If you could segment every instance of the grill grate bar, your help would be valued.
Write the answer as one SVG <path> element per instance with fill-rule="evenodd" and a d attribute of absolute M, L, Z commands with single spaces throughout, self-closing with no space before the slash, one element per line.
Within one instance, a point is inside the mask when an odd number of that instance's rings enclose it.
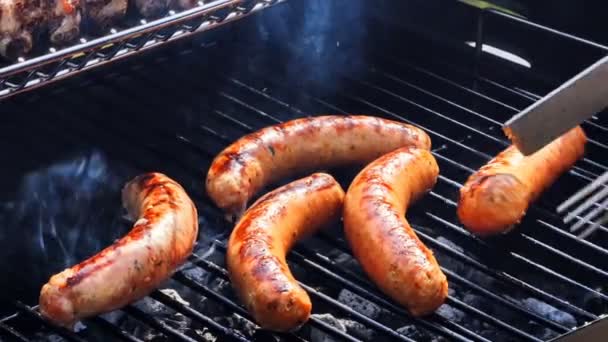
<path fill-rule="evenodd" d="M 581 244 L 585 246 L 585 248 L 589 248 L 594 250 L 604 255 L 604 256 L 608 256 L 608 250 L 590 242 L 584 239 L 579 239 L 571 233 L 566 230 L 563 230 L 555 226 L 540 219 L 535 220 L 548 229 L 556 233 L 571 239 L 576 242 Z"/>
<path fill-rule="evenodd" d="M 331 330 L 333 330 L 338 333 L 334 335 L 336 335 L 348 339 L 346 340 L 358 341 L 357 339 L 349 338 L 349 336 L 338 330 L 333 327 L 329 326 L 323 322 L 322 321 L 318 321 L 316 325 L 320 326 L 322 329 L 322 330 L 331 332 Z M 303 341 L 301 338 L 297 338 L 294 340 L 298 340 Z M 158 325 L 155 325 L 155 327 L 158 327 Z M 330 329 L 327 329 L 327 327 L 330 327 Z M 296 336 L 294 335 L 294 337 L 298 337 Z"/>
<path fill-rule="evenodd" d="M 222 91 L 221 90 L 218 94 L 242 106 L 243 107 L 248 109 L 263 117 L 267 118 L 275 123 L 281 123 L 281 120 L 280 120 L 273 116 L 268 114 L 261 110 L 255 107 L 254 107 L 247 103 Z"/>
<path fill-rule="evenodd" d="M 336 268 L 335 263 L 330 259 L 311 251 L 304 247 L 297 249 L 303 251 L 304 255 L 294 250 L 290 252 L 289 257 L 295 259 L 299 264 L 304 264 L 318 272 L 322 273 L 341 284 L 358 295 L 370 301 L 391 311 L 395 314 L 408 317 L 417 323 L 422 325 L 426 328 L 431 329 L 444 335 L 454 340 L 463 340 L 463 337 L 444 327 L 433 322 L 420 319 L 413 317 L 404 309 L 377 295 L 373 292 L 368 290 L 329 270 L 328 266 L 334 269 Z M 456 325 L 462 333 L 469 337 L 479 341 L 488 341 L 487 339 L 468 330 L 462 326 Z M 323 262 L 326 266 L 322 266 L 307 257 L 312 257 Z"/>
<path fill-rule="evenodd" d="M 563 252 L 562 251 L 528 235 L 521 232 L 520 236 L 534 244 L 538 246 L 542 246 L 542 248 L 549 250 L 553 253 L 558 255 L 565 259 L 569 260 L 569 261 L 589 270 L 607 279 L 608 279 L 608 272 L 607 272 L 592 265 L 586 263 L 580 260 L 581 259 L 574 258 L 568 254 Z"/>
<path fill-rule="evenodd" d="M 109 331 L 124 341 L 135 342 L 143 342 L 142 340 L 136 337 L 122 329 L 109 322 L 105 319 L 98 316 L 93 318 L 89 319 L 89 321 L 103 328 L 104 330 Z"/>
<path fill-rule="evenodd" d="M 269 94 L 260 91 L 237 80 L 229 79 L 234 83 L 240 85 L 245 88 L 253 92 L 282 105 L 286 104 L 285 103 L 268 95 Z M 455 166 L 471 173 L 476 171 L 466 166 L 452 160 L 448 158 L 435 153 L 435 155 L 445 161 L 446 161 Z M 320 103 L 329 108 L 335 109 L 341 113 L 345 115 L 346 111 L 340 109 L 324 101 L 311 96 L 307 94 L 302 94 Z M 582 175 L 577 172 L 573 170 L 569 171 L 573 174 L 589 181 L 590 181 L 596 176 L 595 174 L 575 166 L 574 168 L 583 172 L 592 175 L 591 177 Z M 290 109 L 299 113 L 303 112 L 302 111 L 292 106 L 286 106 Z M 424 91 L 435 98 L 444 99 L 428 91 Z M 448 103 L 453 104 L 451 101 L 443 99 Z M 412 86 L 422 91 L 422 89 L 415 86 Z M 536 207 L 533 207 L 533 211 L 537 209 Z M 603 226 L 599 229 L 605 229 Z M 454 104 L 460 108 L 461 106 Z M 485 119 L 491 120 L 489 117 Z M 461 107 L 465 109 L 467 108 Z"/>
<path fill-rule="evenodd" d="M 285 102 L 270 95 L 263 91 L 261 91 L 238 80 L 232 77 L 222 76 L 226 79 L 234 84 L 246 89 L 249 91 L 261 96 L 277 104 L 281 105 L 281 106 L 298 114 L 302 115 L 306 114 L 303 111 Z"/>
<path fill-rule="evenodd" d="M 408 85 L 412 88 L 424 93 L 432 97 L 440 100 L 453 106 L 474 114 L 485 119 L 493 123 L 498 123 L 494 120 L 477 112 L 475 112 L 450 100 L 444 98 L 420 87 L 414 85 L 395 76 L 385 73 L 386 77 L 390 77 L 396 81 L 403 84 Z M 591 181 L 599 175 L 584 169 L 576 165 L 568 172 L 587 181 Z M 241 82 L 233 83 L 243 85 L 246 89 L 270 99 L 274 102 L 280 104 L 284 104 L 284 102 L 273 98 L 267 94 L 256 89 Z M 307 94 L 303 94 L 304 96 L 329 108 L 337 111 L 346 115 L 346 111 L 340 109 L 335 106 Z M 468 90 L 478 96 L 488 100 L 492 100 L 492 98 L 456 84 L 451 85 Z M 607 167 L 583 157 L 583 161 L 597 167 L 604 169 L 608 169 Z M 499 139 L 498 143 L 504 146 L 508 146 L 510 143 L 503 139 L 496 138 L 489 136 L 493 140 Z M 429 110 L 427 108 L 411 101 L 412 100 L 402 99 L 426 110 Z M 288 108 L 296 112 L 300 113 L 301 111 L 294 107 L 288 105 Z M 278 83 L 273 80 L 268 82 Z M 488 135 L 482 132 L 481 132 L 483 135 Z M 374 68 L 373 72 L 377 73 Z M 491 158 L 487 155 L 487 159 Z M 476 130 L 475 129 L 470 127 L 470 129 Z"/>
<path fill-rule="evenodd" d="M 148 296 L 152 298 L 196 321 L 222 334 L 231 338 L 231 340 L 244 342 L 251 341 L 236 330 L 225 327 L 203 314 L 175 300 L 158 290 L 156 290 Z"/>
<path fill-rule="evenodd" d="M 451 306 L 467 312 L 472 315 L 477 316 L 481 319 L 497 327 L 499 327 L 520 337 L 529 340 L 538 340 L 537 338 L 500 320 L 485 313 L 471 306 L 452 296 L 448 296 L 445 304 L 451 304 Z M 337 240 L 334 238 L 323 234 L 324 238 L 336 245 L 341 251 L 348 253 L 348 247 L 341 241 Z M 374 287 L 368 280 L 361 277 L 350 272 L 346 271 L 347 272 L 360 282 L 370 287 Z M 417 234 L 425 236 L 426 235 L 417 231 Z"/>
<path fill-rule="evenodd" d="M 10 326 L 4 323 L 0 322 L 0 331 L 4 332 L 6 336 L 7 335 L 10 336 L 16 341 L 28 342 L 31 341 L 16 330 Z"/>
<path fill-rule="evenodd" d="M 242 103 L 242 102 L 241 101 L 241 103 Z M 224 136 L 224 138 L 225 138 L 225 137 Z"/>
<path fill-rule="evenodd" d="M 348 76 L 344 76 L 344 78 L 354 83 L 360 84 L 390 96 L 403 102 L 414 106 L 434 115 L 450 122 L 451 123 L 464 128 L 484 138 L 489 139 L 499 144 L 503 147 L 507 147 L 511 144 L 504 139 L 500 139 L 479 130 L 469 125 L 442 114 L 412 100 L 379 86 L 378 86 L 366 81 L 362 81 L 354 79 Z M 579 173 L 574 171 L 580 169 L 584 172 L 592 174 L 595 178 L 598 175 L 583 169 L 578 166 L 574 166 L 568 173 L 586 180 L 590 182 L 593 178 L 585 177 Z M 604 146 L 604 145 L 598 142 L 594 142 L 591 138 L 587 140 L 597 145 Z M 491 157 L 489 155 L 485 158 L 489 160 Z"/>
<path fill-rule="evenodd" d="M 456 82 L 449 80 L 424 68 L 415 66 L 406 62 L 400 60 L 393 57 L 389 61 L 395 65 L 406 68 L 428 76 L 441 82 L 465 91 L 475 96 L 499 105 L 514 113 L 521 111 L 526 106 L 513 107 L 503 102 L 481 93 Z M 513 89 L 498 82 L 476 75 L 474 80 L 483 82 L 521 98 L 525 99 L 526 103 L 530 104 L 540 99 L 542 96 L 533 93 L 527 90 L 517 88 Z M 584 123 L 598 128 L 604 130 L 608 130 L 607 128 L 596 123 L 590 120 L 585 120 Z M 464 77 L 464 71 L 452 68 L 452 70 Z"/>
<path fill-rule="evenodd" d="M 180 271 L 181 272 L 176 273 L 173 278 L 184 285 L 194 289 L 209 298 L 228 307 L 233 311 L 249 320 L 252 318 L 245 309 L 233 301 L 226 297 L 210 289 L 205 285 L 198 282 L 191 278 L 187 275 Z M 207 270 L 216 273 L 218 272 L 206 264 L 206 260 L 192 257 L 189 260 L 198 266 L 202 267 Z M 221 277 L 224 277 L 223 273 Z"/>
<path fill-rule="evenodd" d="M 257 113 L 263 113 L 265 117 L 270 117 L 274 120 L 278 120 L 270 115 L 256 108 L 252 109 Z M 240 104 L 244 103 L 244 101 L 240 100 L 234 96 L 228 96 L 232 100 L 236 100 Z M 578 263 L 580 262 L 576 259 L 571 257 L 564 254 L 569 260 Z M 456 182 L 448 182 L 455 186 L 461 187 L 462 185 Z M 451 161 L 451 164 L 460 165 L 460 164 L 454 161 Z M 231 141 L 225 137 L 220 137 L 224 140 Z M 424 108 L 429 111 L 434 112 L 422 106 L 419 107 Z M 265 93 L 265 97 L 269 97 L 271 96 Z M 490 156 L 486 156 L 486 160 L 490 158 Z M 448 159 L 447 157 L 443 157 L 444 160 Z M 466 166 L 462 165 L 462 168 L 466 168 Z M 586 265 L 593 268 L 591 265 L 585 264 Z M 276 100 L 275 102 L 280 102 L 280 100 Z M 253 108 L 248 105 L 247 108 Z M 400 119 L 409 122 L 403 118 Z M 608 229 L 602 226 L 601 228 Z M 405 100 L 413 103 L 415 103 L 411 101 Z M 396 93 L 395 96 L 399 96 Z M 440 115 L 442 114 L 436 113 Z M 421 125 L 417 125 L 421 127 Z M 442 178 L 442 176 L 439 177 Z M 552 250 L 555 251 L 555 249 Z"/>
<path fill-rule="evenodd" d="M 547 244 L 522 233 L 517 233 L 518 235 L 525 239 L 530 241 L 535 244 L 538 245 L 554 254 L 556 254 L 574 263 L 578 264 L 603 276 L 608 277 L 608 272 L 607 272 L 592 265 L 584 262 Z M 602 253 L 608 253 L 608 251 L 603 248 L 585 240 L 580 239 L 573 235 L 565 232 L 565 230 L 561 230 L 556 227 L 552 227 L 560 232 L 564 236 L 574 241 L 581 243 L 582 241 L 586 241 L 586 246 L 594 246 L 596 250 L 602 251 Z M 439 179 L 453 186 L 458 190 L 464 185 L 441 175 L 440 174 Z M 433 151 L 433 155 L 438 157 L 443 160 L 466 171 L 466 167 L 460 167 L 458 163 Z M 435 193 L 431 195 L 436 196 L 436 197 L 453 206 L 457 206 L 457 203 L 441 196 Z M 530 210 L 535 213 L 544 214 L 538 207 L 531 207 Z M 598 229 L 608 231 L 608 229 L 599 224 Z M 575 217 L 582 219 L 577 214 Z M 597 205 L 599 209 L 602 206 Z M 537 221 L 541 221 L 538 218 Z"/>
<path fill-rule="evenodd" d="M 453 305 L 459 307 L 468 312 L 480 316 L 485 320 L 511 331 L 519 336 L 524 338 L 536 340 L 535 337 L 513 327 L 483 312 L 472 307 L 467 304 L 457 300 L 458 299 L 454 299 Z M 222 136 L 210 129 L 206 130 L 212 134 L 220 138 L 225 141 L 232 141 L 228 138 Z M 440 196 L 445 202 L 455 205 L 454 201 L 447 199 Z M 533 265 L 538 265 L 531 261 L 527 261 Z M 574 283 L 583 286 L 583 285 L 570 280 Z M 438 196 L 440 195 L 434 194 Z"/>
<path fill-rule="evenodd" d="M 409 124 L 416 125 L 430 134 L 438 137 L 462 148 L 476 155 L 484 158 L 487 160 L 491 159 L 491 156 L 476 150 L 475 149 L 455 140 L 435 131 L 426 126 L 418 124 L 408 119 L 389 110 L 383 108 L 357 96 L 344 93 L 343 96 L 351 100 L 361 103 L 381 112 L 395 119 L 400 120 Z"/>
<path fill-rule="evenodd" d="M 456 145 L 474 154 L 484 158 L 488 160 L 492 158 L 491 156 L 480 152 L 470 147 L 448 137 L 428 128 L 428 127 L 416 123 L 408 119 L 389 110 L 385 109 L 366 100 L 358 97 L 356 95 L 344 94 L 345 97 L 355 101 L 359 102 L 377 110 L 386 114 L 394 118 L 410 124 L 416 125 L 424 130 L 430 134 L 438 137 Z M 602 225 L 601 228 L 608 229 Z M 536 210 L 537 208 L 533 206 L 532 208 Z M 554 217 L 556 215 L 550 214 Z"/>
<path fill-rule="evenodd" d="M 239 100 L 233 96 L 229 95 L 228 94 L 228 98 L 231 99 L 237 100 L 237 103 L 242 104 L 244 104 L 244 102 Z M 270 117 L 275 121 L 279 121 L 277 119 L 263 112 L 262 113 L 266 114 L 265 115 L 265 116 Z M 258 113 L 260 113 L 261 111 L 254 108 L 253 110 L 257 112 Z M 222 136 L 219 137 L 223 139 L 224 140 L 228 139 L 227 138 Z M 248 107 L 251 108 L 251 106 Z M 227 95 L 226 93 L 225 95 Z"/>
<path fill-rule="evenodd" d="M 443 272 L 458 282 L 460 282 L 475 290 L 508 306 L 512 309 L 530 317 L 532 319 L 542 323 L 550 327 L 556 331 L 566 332 L 570 330 L 569 328 L 551 320 L 549 320 L 535 313 L 522 308 L 520 304 L 501 297 L 479 286 L 447 269 L 442 267 Z M 321 262 L 327 267 L 334 269 L 337 272 L 346 273 L 350 277 L 356 279 L 360 282 L 367 282 L 363 278 L 349 271 L 342 270 L 338 271 L 339 267 L 335 263 L 335 262 L 324 256 L 309 250 L 304 254 Z M 370 292 L 363 291 L 363 293 L 357 293 L 363 297 L 367 295 L 378 298 L 378 301 L 398 313 L 408 314 L 404 310 Z M 345 253 L 349 250 L 341 243 L 338 243 L 339 249 Z M 322 266 L 314 269 L 320 272 L 325 272 Z M 337 243 L 330 237 L 324 237 L 333 243 Z M 362 288 L 355 284 L 353 285 L 360 289 Z M 293 254 L 298 255 L 299 253 L 293 251 Z M 299 250 L 308 250 L 303 247 Z M 426 236 L 430 239 L 433 238 Z M 456 327 L 462 327 L 458 325 Z"/>
<path fill-rule="evenodd" d="M 449 330 L 431 323 L 411 316 L 403 309 L 378 296 L 371 292 L 369 292 L 359 286 L 319 265 L 306 258 L 306 257 L 294 250 L 289 253 L 289 258 L 298 260 L 300 264 L 313 268 L 345 286 L 365 298 L 375 303 L 386 307 L 400 315 L 407 316 L 426 327 L 434 330 L 452 338 L 457 338 L 462 340 L 462 337 Z M 484 341 L 484 338 L 472 332 L 460 327 L 463 332 L 476 339 Z M 226 245 L 222 242 L 216 240 L 215 244 L 223 250 L 226 250 Z"/>
<path fill-rule="evenodd" d="M 436 79 L 449 84 L 463 90 L 467 89 L 471 93 L 478 97 L 481 97 L 492 102 L 500 105 L 507 108 L 515 114 L 522 110 L 522 108 L 516 108 L 508 105 L 503 102 L 497 100 L 461 85 L 453 81 L 447 80 L 441 77 L 434 77 Z M 541 98 L 539 95 L 530 92 L 525 90 L 526 96 L 519 91 L 509 91 L 515 94 L 519 95 L 526 99 L 533 100 L 529 102 L 531 103 Z M 588 139 L 588 142 L 595 145 L 603 148 L 608 150 L 608 146 L 592 139 Z M 608 129 L 589 120 L 585 120 L 584 123 L 594 126 L 599 126 L 600 129 L 604 130 Z M 508 89 L 507 87 L 494 82 L 493 86 L 494 85 L 502 89 Z M 394 61 L 399 65 L 403 63 L 401 62 Z"/>
<path fill-rule="evenodd" d="M 293 110 L 295 109 L 291 108 L 289 108 Z M 218 115 L 217 112 L 216 115 Z M 227 137 L 222 137 L 225 138 Z M 229 94 L 228 96 L 230 96 Z M 237 99 L 236 97 L 235 99 Z M 246 125 L 246 124 L 245 123 L 245 125 Z M 219 134 L 218 135 L 219 137 Z"/>
<path fill-rule="evenodd" d="M 351 341 L 355 342 L 360 340 L 347 334 L 333 326 L 311 315 L 309 321 L 311 325 L 335 337 L 339 337 L 347 341 Z M 201 258 L 195 255 L 191 255 L 190 261 L 206 270 L 215 274 L 226 280 L 229 279 L 227 270 L 210 261 Z M 178 276 L 177 280 L 197 290 L 206 291 L 204 292 L 211 291 L 203 285 L 182 274 Z M 240 315 L 251 321 L 253 321 L 250 314 L 245 309 L 234 302 L 226 298 L 221 300 L 221 302 L 226 303 L 236 312 Z M 213 291 L 214 297 L 221 296 Z M 289 334 L 291 335 L 301 340 L 302 339 L 295 335 Z"/>
<path fill-rule="evenodd" d="M 510 308 L 523 314 L 540 323 L 542 323 L 560 332 L 566 332 L 570 329 L 558 323 L 547 319 L 533 312 L 523 309 L 520 304 L 514 303 L 491 292 L 479 286 L 447 269 L 442 267 L 443 272 L 455 280 L 480 293 Z M 369 292 L 341 277 L 329 271 L 325 268 L 311 261 L 296 251 L 292 251 L 292 255 L 303 263 L 307 263 L 317 271 L 327 274 L 334 280 L 342 282 L 363 297 L 373 302 L 379 303 L 384 306 L 389 308 L 399 314 L 407 315 L 406 311 L 387 301 Z M 329 259 L 311 251 L 307 251 L 305 254 L 318 260 L 335 269 L 337 267 L 334 262 Z"/>
<path fill-rule="evenodd" d="M 499 272 L 492 270 L 485 265 L 472 258 L 437 240 L 423 232 L 418 228 L 414 227 L 416 233 L 424 242 L 432 245 L 443 251 L 448 253 L 463 262 L 474 267 L 479 270 L 497 279 L 500 279 L 504 281 L 527 291 L 535 296 L 539 297 L 552 304 L 569 310 L 584 318 L 591 320 L 597 319 L 597 316 L 570 303 L 562 299 L 544 291 L 520 279 L 505 272 Z"/>
<path fill-rule="evenodd" d="M 555 330 L 555 331 L 564 333 L 570 331 L 568 327 L 532 312 L 521 307 L 521 304 L 513 302 L 497 295 L 486 289 L 470 281 L 443 267 L 442 266 L 442 271 L 448 276 L 451 281 L 456 281 L 474 290 L 488 298 L 492 299 L 511 309 L 520 313 L 539 323 L 543 324 Z"/>
<path fill-rule="evenodd" d="M 483 99 L 515 112 L 519 111 L 519 109 L 481 93 L 469 88 L 462 85 L 454 81 L 448 79 L 440 75 L 426 69 L 401 60 L 398 58 L 391 56 L 380 56 L 389 61 L 394 65 L 395 65 L 413 70 L 450 85 L 460 90 L 472 95 Z"/>
<path fill-rule="evenodd" d="M 246 130 L 251 131 L 256 130 L 252 127 L 238 120 L 237 120 L 231 116 L 217 109 L 213 111 L 213 112 L 217 115 L 233 123 Z"/>
<path fill-rule="evenodd" d="M 500 320 L 480 310 L 475 308 L 452 296 L 449 296 L 445 302 L 448 303 L 457 308 L 470 314 L 478 316 L 483 318 L 486 322 L 490 322 L 495 326 L 500 327 L 505 330 L 510 332 L 524 339 L 531 341 L 542 341 L 534 336 L 527 333 L 522 330 L 516 328 L 511 325 Z"/>
<path fill-rule="evenodd" d="M 105 319 L 100 316 L 90 318 L 86 321 L 98 326 L 105 330 L 110 332 L 123 341 L 136 342 L 142 342 L 144 341 L 136 337 L 124 330 L 109 322 Z"/>
<path fill-rule="evenodd" d="M 515 252 L 508 252 L 509 256 L 543 272 L 548 275 L 555 277 L 568 284 L 579 288 L 589 292 L 600 298 L 604 301 L 608 301 L 608 296 L 574 280 L 559 273 L 545 266 L 535 262 Z M 427 216 L 441 223 L 445 226 L 460 234 L 474 239 L 478 245 L 482 246 L 485 248 L 496 248 L 495 246 L 491 247 L 489 246 L 483 241 L 477 238 L 472 237 L 470 233 L 458 226 L 431 213 L 427 212 Z M 441 199 L 445 199 L 437 194 L 432 193 L 430 194 Z M 591 266 L 587 264 L 586 265 Z"/>
<path fill-rule="evenodd" d="M 463 109 L 476 115 L 492 123 L 502 125 L 502 124 L 488 117 L 468 109 L 442 97 L 431 92 L 410 84 L 409 82 L 404 81 L 397 77 L 386 73 L 382 73 L 386 77 L 399 83 L 404 84 L 451 105 L 457 108 Z M 427 111 L 435 115 L 439 115 L 441 117 L 445 117 L 442 114 L 427 108 L 411 100 L 380 87 L 374 85 L 368 82 L 359 81 L 346 77 L 354 82 L 366 85 L 400 100 L 404 101 Z M 574 166 L 572 170 L 569 170 L 569 173 L 586 180 L 591 181 L 599 175 L 589 171 L 585 170 L 578 166 Z M 453 120 L 458 124 L 471 130 L 485 137 L 495 141 L 506 147 L 511 144 L 507 140 L 494 137 L 458 121 Z M 592 176 L 585 176 L 575 171 L 577 170 L 584 173 L 590 174 Z"/>
<path fill-rule="evenodd" d="M 84 342 L 86 341 L 75 333 L 65 328 L 56 326 L 52 324 L 43 318 L 41 314 L 35 309 L 19 301 L 15 301 L 14 306 L 21 312 L 25 314 L 29 317 L 41 323 L 51 330 L 70 341 L 77 342 Z"/>
<path fill-rule="evenodd" d="M 372 69 L 371 71 L 395 82 L 422 93 L 427 95 L 442 102 L 446 103 L 452 106 L 460 109 L 468 113 L 478 117 L 490 123 L 501 126 L 502 122 L 496 120 L 482 114 L 478 112 L 463 106 L 453 101 L 438 95 L 421 87 L 404 80 L 387 72 L 380 69 Z"/>
<path fill-rule="evenodd" d="M 506 330 L 511 332 L 523 338 L 531 340 L 537 340 L 534 336 L 527 334 L 527 333 L 515 328 L 510 325 L 495 318 L 463 302 L 457 299 L 450 296 L 448 299 L 452 304 L 453 306 L 468 312 L 468 313 L 479 316 L 483 320 L 497 326 L 501 327 Z M 329 300 L 332 304 L 339 305 L 344 305 L 320 293 L 319 296 L 324 296 L 320 298 Z M 225 244 L 218 242 L 217 245 L 225 250 L 226 248 Z M 330 239 L 334 245 L 340 245 L 340 243 L 330 238 Z M 349 252 L 347 248 L 342 247 L 343 251 L 347 253 Z M 367 281 L 363 281 L 369 286 L 373 285 Z M 353 311 L 349 307 L 348 310 Z M 227 278 L 227 273 L 225 275 Z"/>
<path fill-rule="evenodd" d="M 356 319 L 356 320 L 381 332 L 398 340 L 410 342 L 415 342 L 415 341 L 384 325 L 360 313 L 330 297 L 315 289 L 299 281 L 297 283 L 309 293 L 325 302 L 330 304 L 334 307 Z"/>
<path fill-rule="evenodd" d="M 138 320 L 154 328 L 168 337 L 174 339 L 182 341 L 194 342 L 198 340 L 196 340 L 171 327 L 165 322 L 152 317 L 147 314 L 141 310 L 131 305 L 130 305 L 121 309 L 121 310 Z"/>
<path fill-rule="evenodd" d="M 443 119 L 454 125 L 459 126 L 479 135 L 491 140 L 505 147 L 509 145 L 505 140 L 501 140 L 466 124 L 460 121 L 440 113 L 434 110 L 416 102 L 393 92 L 382 87 L 373 84 L 369 82 L 355 79 L 348 76 L 342 76 L 351 82 L 363 85 L 369 88 L 373 89 L 390 96 L 403 102 L 407 103 L 434 115 Z"/>
<path fill-rule="evenodd" d="M 495 120 L 487 116 L 467 108 L 434 93 L 412 84 L 398 77 L 383 71 L 372 71 L 375 73 L 379 73 L 386 78 L 405 86 L 423 93 L 432 97 L 442 102 L 447 103 L 452 106 L 458 108 L 483 119 L 488 122 L 497 125 L 501 127 L 503 123 Z M 599 176 L 598 174 L 585 170 L 580 167 L 575 165 L 569 172 L 575 175 L 590 181 Z M 511 144 L 502 134 L 498 139 L 506 146 Z M 575 170 L 591 175 L 586 177 L 575 172 Z M 588 120 L 584 122 L 590 125 L 600 126 Z M 514 111 L 515 115 L 519 111 Z"/>
<path fill-rule="evenodd" d="M 444 98 L 420 87 L 414 85 L 395 76 L 393 76 L 387 73 L 382 73 L 386 77 L 392 79 L 397 82 L 406 85 L 423 93 L 457 108 L 464 110 L 488 121 L 494 124 L 502 125 L 501 123 L 479 113 L 471 110 L 452 101 Z M 592 172 L 585 170 L 576 165 L 568 172 L 587 181 L 591 181 L 599 175 Z M 232 81 L 233 79 L 227 78 L 230 80 L 234 83 L 243 87 L 255 93 L 263 96 L 279 104 L 284 105 L 285 103 L 280 100 L 276 99 L 269 95 L 239 81 Z M 307 97 L 343 114 L 347 112 L 323 101 L 315 98 L 309 95 L 303 94 Z M 429 111 L 429 109 L 410 100 L 403 98 L 400 95 L 392 94 L 402 100 Z M 500 139 L 490 136 L 491 139 L 496 141 L 503 146 L 507 146 L 511 143 L 503 139 Z M 587 158 L 583 158 L 584 161 L 594 166 L 601 165 L 592 161 Z M 296 112 L 301 113 L 302 111 L 292 106 L 287 105 L 288 108 Z M 445 117 L 438 112 L 430 111 L 434 114 L 438 114 L 442 117 Z M 379 73 L 375 69 L 371 72 Z M 485 136 L 488 135 L 482 132 L 480 132 Z M 584 175 L 578 172 L 581 172 L 588 175 Z M 477 131 L 476 129 L 469 127 L 471 129 Z M 603 168 L 608 169 L 608 167 L 604 167 Z"/>
<path fill-rule="evenodd" d="M 379 331 L 384 333 L 397 339 L 410 342 L 411 340 L 392 329 L 377 322 L 357 312 L 352 309 L 305 284 L 298 282 L 306 291 L 325 302 L 330 304 L 353 317 L 362 324 L 372 327 Z M 227 279 L 229 278 L 227 270 L 212 262 L 200 258 L 196 256 L 194 256 L 197 261 L 207 266 L 217 274 Z M 218 246 L 225 250 L 225 244 L 218 244 Z"/>

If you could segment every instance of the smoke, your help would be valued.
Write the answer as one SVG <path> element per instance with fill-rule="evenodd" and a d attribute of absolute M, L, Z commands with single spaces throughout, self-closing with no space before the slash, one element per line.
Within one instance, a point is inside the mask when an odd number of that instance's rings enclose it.
<path fill-rule="evenodd" d="M 37 170 L 25 175 L 21 180 L 16 198 L 10 203 L 5 204 L 2 219 L 3 228 L 0 232 L 0 238 L 3 242 L 2 259 L 12 261 L 3 264 L 1 272 L 10 274 L 4 281 L 10 282 L 7 287 L 21 293 L 21 298 L 29 298 L 38 292 L 39 286 L 47 280 L 51 273 L 60 271 L 95 253 L 128 230 L 127 223 L 121 223 L 121 209 L 120 189 L 125 177 L 118 177 L 103 154 L 98 151 L 91 151 L 68 160 L 60 161 L 43 169 Z"/>
<path fill-rule="evenodd" d="M 238 32 L 250 32 L 244 37 L 240 35 L 238 49 L 229 55 L 235 64 L 248 65 L 249 72 L 257 77 L 279 79 L 288 84 L 297 85 L 312 81 L 319 82 L 334 90 L 337 83 L 338 73 L 355 74 L 363 70 L 364 47 L 367 31 L 366 21 L 361 18 L 364 12 L 363 0 L 335 1 L 319 0 L 307 0 L 305 1 L 288 1 L 269 10 L 263 14 L 252 17 L 248 27 Z M 237 77 L 242 75 L 232 75 Z"/>

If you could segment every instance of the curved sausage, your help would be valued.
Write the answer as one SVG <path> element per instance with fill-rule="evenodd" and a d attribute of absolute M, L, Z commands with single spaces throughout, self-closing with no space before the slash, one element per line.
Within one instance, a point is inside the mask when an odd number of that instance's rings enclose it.
<path fill-rule="evenodd" d="M 263 196 L 250 207 L 239 221 L 230 236 L 226 258 L 230 279 L 239 297 L 260 326 L 266 329 L 285 332 L 297 329 L 309 319 L 312 304 L 305 290 L 300 287 L 290 271 L 286 262 L 286 255 L 292 246 L 303 237 L 311 235 L 321 227 L 339 219 L 342 209 L 344 192 L 338 183 L 328 174 L 316 173 L 310 176 L 294 181 Z"/>
<path fill-rule="evenodd" d="M 216 205 L 231 214 L 239 214 L 243 212 L 250 198 L 265 186 L 283 177 L 320 168 L 327 168 L 359 163 L 367 163 L 383 154 L 403 146 L 415 146 L 421 148 L 430 149 L 431 143 L 427 134 L 420 129 L 406 124 L 370 116 L 322 116 L 298 119 L 265 128 L 241 138 L 222 151 L 213 161 L 207 175 L 206 184 L 207 192 Z"/>
<path fill-rule="evenodd" d="M 419 239 L 405 218 L 404 213 L 410 203 L 423 195 L 433 187 L 438 176 L 439 168 L 432 154 L 427 150 L 405 147 L 389 153 L 372 162 L 357 175 L 349 187 L 345 198 L 343 215 L 345 235 L 356 258 L 366 273 L 381 290 L 409 310 L 412 315 L 419 316 L 431 313 L 443 304 L 448 293 L 448 283 L 433 254 Z"/>
<path fill-rule="evenodd" d="M 563 173 L 569 169 L 584 153 L 586 138 L 585 134 L 581 127 L 576 127 L 547 145 L 532 155 L 525 156 L 513 145 L 503 151 L 476 172 L 470 176 L 460 191 L 460 197 L 458 205 L 458 216 L 462 224 L 475 234 L 482 236 L 506 232 L 521 220 L 530 204 Z"/>
<path fill-rule="evenodd" d="M 117 242 L 85 261 L 51 277 L 48 283 L 42 287 L 39 301 L 41 314 L 56 324 L 70 328 L 80 319 L 120 308 L 145 296 L 170 276 L 186 259 L 192 251 L 198 232 L 198 223 L 197 210 L 183 188 L 173 180 L 160 173 L 148 173 L 135 178 L 124 187 L 122 194 L 123 203 L 132 218 L 138 218 L 131 231 Z"/>

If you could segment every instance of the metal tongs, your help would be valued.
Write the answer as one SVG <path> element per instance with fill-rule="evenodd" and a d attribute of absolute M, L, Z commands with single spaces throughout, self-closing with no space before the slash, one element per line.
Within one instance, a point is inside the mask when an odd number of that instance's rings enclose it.
<path fill-rule="evenodd" d="M 591 118 L 599 112 L 608 107 L 608 55 L 572 78 L 550 93 L 516 115 L 505 123 L 503 127 L 504 132 L 524 155 L 530 155 L 584 121 Z M 584 200 L 573 210 L 569 211 L 563 222 L 568 223 L 577 217 L 577 221 L 569 230 L 574 233 L 587 224 L 591 225 L 578 236 L 583 239 L 588 236 L 608 221 L 608 171 L 558 206 L 557 212 L 562 213 L 579 201 Z"/>

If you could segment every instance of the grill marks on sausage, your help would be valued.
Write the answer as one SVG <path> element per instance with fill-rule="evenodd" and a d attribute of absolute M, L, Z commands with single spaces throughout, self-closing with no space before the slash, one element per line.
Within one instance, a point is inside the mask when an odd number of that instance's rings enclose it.
<path fill-rule="evenodd" d="M 103 262 L 100 262 L 101 259 L 106 259 L 106 254 L 101 254 L 89 260 L 89 262 L 79 265 L 76 270 L 76 274 L 68 278 L 63 286 L 64 287 L 73 287 L 78 284 L 84 279 L 91 274 L 95 273 L 101 269 L 110 266 L 115 262 L 111 259 L 108 259 Z"/>
<path fill-rule="evenodd" d="M 123 188 L 123 203 L 131 216 L 138 219 L 131 231 L 118 241 L 81 263 L 52 276 L 47 284 L 42 287 L 40 297 L 40 311 L 42 315 L 58 325 L 70 327 L 80 319 L 119 308 L 146 295 L 174 272 L 176 267 L 183 262 L 192 251 L 198 232 L 198 215 L 194 205 L 184 190 L 180 185 L 163 174 L 154 173 L 136 177 Z"/>

